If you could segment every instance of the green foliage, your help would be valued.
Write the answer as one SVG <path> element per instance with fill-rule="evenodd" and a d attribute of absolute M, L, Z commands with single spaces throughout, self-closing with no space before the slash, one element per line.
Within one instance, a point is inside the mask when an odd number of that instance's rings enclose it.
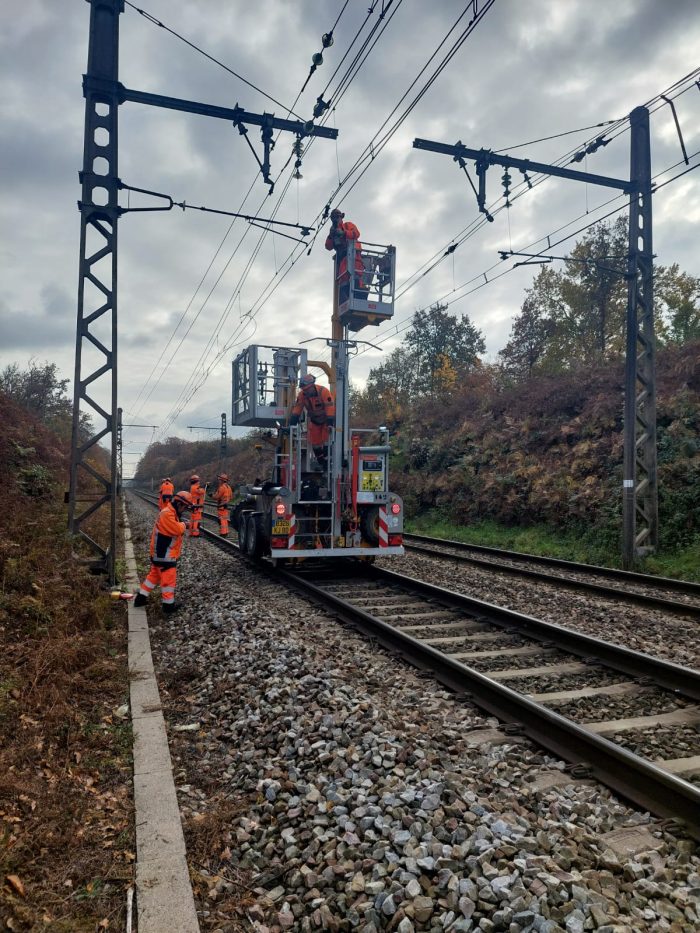
<path fill-rule="evenodd" d="M 655 269 L 654 284 L 658 320 L 657 333 L 662 342 L 681 345 L 696 340 L 700 340 L 700 279 L 679 271 L 679 265 L 675 263 L 669 267 L 660 266 Z"/>
<path fill-rule="evenodd" d="M 365 391 L 354 390 L 352 394 L 352 410 L 355 423 L 377 423 L 377 418 L 392 427 L 396 426 L 419 399 L 448 399 L 453 395 L 459 383 L 480 365 L 479 355 L 485 351 L 485 342 L 481 333 L 464 314 L 461 319 L 447 312 L 447 305 L 436 304 L 427 310 L 420 310 L 415 313 L 412 324 L 401 345 L 393 350 L 381 365 L 370 370 Z"/>
<path fill-rule="evenodd" d="M 592 228 L 573 248 L 561 271 L 543 266 L 528 290 L 519 315 L 515 317 L 508 343 L 499 353 L 506 379 L 519 382 L 534 376 L 575 370 L 580 367 L 619 357 L 624 353 L 627 284 L 623 275 L 627 260 L 627 224 L 622 217 L 613 223 L 601 223 Z M 654 282 L 658 343 L 683 345 L 700 338 L 700 279 L 681 272 L 676 263 L 669 267 L 655 266 Z"/>
<path fill-rule="evenodd" d="M 466 314 L 460 319 L 447 312 L 447 305 L 436 304 L 425 310 L 420 310 L 415 313 L 411 326 L 404 340 L 405 351 L 413 365 L 411 374 L 415 393 L 419 395 L 434 395 L 444 390 L 444 376 L 440 377 L 440 372 L 444 372 L 446 364 L 456 373 L 465 373 L 476 365 L 479 354 L 485 352 L 485 344 L 482 333 L 472 324 Z"/>
<path fill-rule="evenodd" d="M 439 512 L 432 511 L 407 522 L 407 533 L 414 532 L 458 541 L 542 556 L 548 556 L 605 566 L 620 566 L 618 539 L 601 537 L 599 529 L 582 526 L 577 529 L 566 529 L 547 524 L 539 524 L 524 526 L 509 526 L 486 520 L 464 526 L 454 524 L 450 518 Z M 683 547 L 648 558 L 645 562 L 644 571 L 689 580 L 700 581 L 700 535 Z"/>

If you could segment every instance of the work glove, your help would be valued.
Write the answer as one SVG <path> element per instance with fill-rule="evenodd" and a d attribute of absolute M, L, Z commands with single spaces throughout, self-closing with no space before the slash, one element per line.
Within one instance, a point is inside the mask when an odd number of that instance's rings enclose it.
<path fill-rule="evenodd" d="M 293 414 L 292 414 L 290 418 L 290 426 L 295 426 L 299 424 L 299 415 Z"/>
<path fill-rule="evenodd" d="M 327 426 L 332 427 L 336 426 L 335 425 L 335 418 L 334 416 L 332 417 L 328 417 L 326 421 Z"/>

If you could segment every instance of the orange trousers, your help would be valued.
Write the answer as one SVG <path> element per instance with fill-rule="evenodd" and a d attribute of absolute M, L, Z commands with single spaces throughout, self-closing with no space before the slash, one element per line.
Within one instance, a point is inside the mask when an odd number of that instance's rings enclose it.
<path fill-rule="evenodd" d="M 222 506 L 217 508 L 217 512 L 220 526 L 220 535 L 224 536 L 228 535 L 229 527 L 229 512 L 227 507 Z"/>
<path fill-rule="evenodd" d="M 164 568 L 159 567 L 152 564 L 149 572 L 140 587 L 139 593 L 147 597 L 159 585 L 161 589 L 162 601 L 164 605 L 174 603 L 177 574 L 177 568 L 173 566 Z"/>
<path fill-rule="evenodd" d="M 315 424 L 309 420 L 308 425 L 308 439 L 313 448 L 325 446 L 328 442 L 330 434 L 330 428 L 327 424 L 319 425 Z"/>
<path fill-rule="evenodd" d="M 200 536 L 200 532 L 199 528 L 201 520 L 202 520 L 203 512 L 202 508 L 196 508 L 192 510 L 192 516 L 190 521 L 189 536 Z"/>

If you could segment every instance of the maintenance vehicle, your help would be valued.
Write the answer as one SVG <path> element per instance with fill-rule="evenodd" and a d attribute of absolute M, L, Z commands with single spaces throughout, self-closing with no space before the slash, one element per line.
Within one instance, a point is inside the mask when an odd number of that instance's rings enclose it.
<path fill-rule="evenodd" d="M 275 449 L 271 475 L 243 487 L 244 500 L 235 508 L 232 519 L 238 532 L 241 550 L 252 559 L 270 558 L 273 563 L 321 558 L 347 558 L 371 561 L 378 556 L 403 555 L 403 501 L 389 486 L 390 435 L 385 426 L 350 428 L 348 364 L 361 342 L 349 336 L 367 326 L 376 326 L 392 317 L 394 308 L 395 247 L 365 244 L 360 248 L 348 241 L 347 268 L 340 274 L 337 256 L 334 265 L 332 336 L 325 340 L 331 351 L 331 364 L 311 359 L 305 347 L 251 345 L 233 361 L 232 425 L 266 429 Z M 307 422 L 289 423 L 301 378 L 313 370 L 324 372 L 335 400 L 336 414 L 322 458 L 309 442 Z"/>

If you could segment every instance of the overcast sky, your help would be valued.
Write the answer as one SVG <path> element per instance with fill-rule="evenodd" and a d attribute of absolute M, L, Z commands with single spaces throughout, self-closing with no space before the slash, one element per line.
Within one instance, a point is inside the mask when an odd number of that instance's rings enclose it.
<path fill-rule="evenodd" d="M 700 4 L 695 0 L 498 0 L 348 196 L 336 199 L 367 241 L 396 244 L 399 285 L 479 217 L 464 175 L 449 158 L 411 148 L 415 136 L 495 150 L 624 116 L 700 66 Z M 265 303 L 258 301 L 295 244 L 267 235 L 241 288 L 239 283 L 263 231 L 235 222 L 201 286 L 200 282 L 231 222 L 226 218 L 175 209 L 169 213 L 126 214 L 119 224 L 119 398 L 127 420 L 163 426 L 198 363 L 197 389 L 166 432 L 190 437 L 186 424 L 218 424 L 220 411 L 230 411 L 230 360 L 248 342 L 295 344 L 330 331 L 332 263 L 320 235 L 309 258 L 304 254 Z M 1 218 L 0 363 L 53 360 L 67 377 L 73 370 L 79 227 L 78 201 L 84 113 L 81 82 L 87 59 L 89 5 L 83 0 L 5 0 L 0 14 Z M 276 217 L 311 224 L 330 195 L 466 6 L 453 0 L 394 0 L 395 14 L 329 122 L 339 128 L 339 141 L 315 140 Z M 244 211 L 266 213 L 274 209 L 290 168 L 271 199 L 239 132 L 227 122 L 127 103 L 120 108 L 119 175 L 124 182 L 198 204 L 236 211 L 254 180 Z M 534 271 L 522 267 L 452 303 L 461 286 L 498 263 L 498 249 L 520 249 L 579 217 L 572 231 L 616 192 L 552 178 L 499 214 L 397 301 L 395 321 L 407 322 L 415 310 L 445 296 L 453 313 L 467 313 L 484 334 L 491 359 L 504 344 Z M 147 11 L 222 61 L 289 108 L 309 72 L 311 57 L 343 6 L 339 0 L 142 0 Z M 285 116 L 286 111 L 128 8 L 121 17 L 120 81 L 131 88 Z M 697 171 L 659 191 L 654 200 L 654 248 L 659 260 L 700 276 L 700 176 Z M 366 16 L 369 0 L 349 0 L 323 61 L 294 110 L 306 118 Z M 652 116 L 652 166 L 655 174 L 680 161 L 681 152 L 671 112 L 666 105 Z M 589 171 L 623 177 L 629 173 L 629 132 L 587 159 Z M 693 87 L 676 101 L 688 154 L 700 150 L 700 89 Z M 512 151 L 516 155 L 551 162 L 596 134 L 588 130 Z M 146 429 L 125 431 L 127 474 L 151 435 Z M 360 384 L 383 355 L 374 349 L 358 356 L 351 375 Z M 293 138 L 283 134 L 271 159 L 275 175 L 287 159 Z M 172 331 L 175 337 L 156 372 L 162 379 L 143 387 Z M 500 169 L 488 172 L 488 200 L 500 196 Z M 386 326 L 360 335 L 376 342 L 392 330 Z M 383 6 L 380 0 L 360 39 L 366 35 Z M 253 126 L 249 138 L 259 147 L 259 133 Z M 382 342 L 385 353 L 400 336 Z"/>

